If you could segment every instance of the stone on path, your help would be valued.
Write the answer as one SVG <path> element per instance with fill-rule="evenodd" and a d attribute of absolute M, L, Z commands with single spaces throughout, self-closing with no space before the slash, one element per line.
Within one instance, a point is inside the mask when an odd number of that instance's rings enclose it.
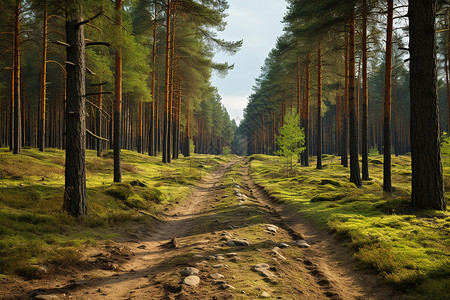
<path fill-rule="evenodd" d="M 187 285 L 197 287 L 200 282 L 200 278 L 198 276 L 194 275 L 191 275 L 184 278 L 183 283 Z"/>
<path fill-rule="evenodd" d="M 216 279 L 223 279 L 224 277 L 225 276 L 219 273 L 213 273 L 209 275 L 210 278 L 218 280 Z"/>
<path fill-rule="evenodd" d="M 228 241 L 227 242 L 226 244 L 231 247 L 236 246 L 250 246 L 250 243 L 248 241 L 239 239 L 232 239 Z"/>
<path fill-rule="evenodd" d="M 253 266 L 253 270 L 255 271 L 262 276 L 268 278 L 275 277 L 275 274 L 270 271 L 269 270 L 270 266 L 268 264 L 264 263 L 260 263 Z"/>
<path fill-rule="evenodd" d="M 234 289 L 236 288 L 228 284 L 222 284 L 220 287 L 220 288 L 225 290 L 226 289 Z"/>
<path fill-rule="evenodd" d="M 300 240 L 296 242 L 297 246 L 301 248 L 308 248 L 311 246 L 304 240 Z"/>
<path fill-rule="evenodd" d="M 271 296 L 265 291 L 263 291 L 260 297 L 264 298 L 268 298 Z"/>
<path fill-rule="evenodd" d="M 60 299 L 57 295 L 53 294 L 50 294 L 46 295 L 38 295 L 34 296 L 34 299 L 45 300 Z"/>
<path fill-rule="evenodd" d="M 180 271 L 179 274 L 183 276 L 197 275 L 199 272 L 199 270 L 197 268 L 189 267 L 185 269 Z"/>

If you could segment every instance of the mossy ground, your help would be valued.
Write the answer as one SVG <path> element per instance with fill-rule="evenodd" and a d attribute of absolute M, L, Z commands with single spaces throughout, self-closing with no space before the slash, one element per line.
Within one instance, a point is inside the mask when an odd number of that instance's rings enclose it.
<path fill-rule="evenodd" d="M 362 188 L 358 188 L 349 182 L 349 169 L 340 166 L 340 157 L 328 155 L 323 160 L 323 170 L 316 170 L 314 159 L 309 167 L 296 166 L 288 178 L 277 157 L 262 155 L 255 155 L 251 163 L 251 171 L 256 182 L 265 188 L 269 194 L 314 221 L 320 226 L 334 232 L 348 242 L 355 252 L 355 256 L 366 265 L 376 269 L 383 280 L 405 290 L 416 299 L 450 299 L 450 270 L 450 212 L 418 211 L 413 209 L 410 204 L 410 190 L 411 173 L 409 156 L 392 157 L 392 179 L 394 191 L 391 195 L 382 192 L 382 156 L 372 155 L 369 159 L 371 180 L 363 182 Z M 445 196 L 448 202 L 450 195 L 450 156 L 444 150 L 443 160 L 446 192 Z"/>
<path fill-rule="evenodd" d="M 49 263 L 58 266 L 75 262 L 80 258 L 79 250 L 88 245 L 96 245 L 104 241 L 118 237 L 137 223 L 150 223 L 158 218 L 158 214 L 168 204 L 179 200 L 189 194 L 191 186 L 223 161 L 229 160 L 231 156 L 220 156 L 196 155 L 192 158 L 181 158 L 170 164 L 163 164 L 160 157 L 151 157 L 126 150 L 122 150 L 123 183 L 113 183 L 113 169 L 112 152 L 106 152 L 102 158 L 97 157 L 95 151 L 86 151 L 88 217 L 76 220 L 62 211 L 64 180 L 64 169 L 65 151 L 49 148 L 43 153 L 33 149 L 24 149 L 21 155 L 14 155 L 6 149 L 0 149 L 0 276 L 15 274 L 32 277 L 38 264 Z"/>

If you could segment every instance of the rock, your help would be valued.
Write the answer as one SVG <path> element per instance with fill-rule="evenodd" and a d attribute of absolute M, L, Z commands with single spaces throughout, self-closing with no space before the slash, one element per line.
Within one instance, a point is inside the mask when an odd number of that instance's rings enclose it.
<path fill-rule="evenodd" d="M 268 264 L 264 263 L 259 263 L 255 265 L 252 267 L 255 269 L 268 269 L 271 267 Z"/>
<path fill-rule="evenodd" d="M 212 266 L 214 268 L 222 268 L 228 266 L 224 264 L 217 264 Z"/>
<path fill-rule="evenodd" d="M 278 247 L 281 248 L 285 248 L 290 247 L 290 245 L 286 243 L 280 243 Z"/>
<path fill-rule="evenodd" d="M 250 246 L 250 243 L 248 241 L 240 239 L 232 239 L 230 240 L 226 243 L 227 245 L 232 247 L 233 246 Z"/>
<path fill-rule="evenodd" d="M 277 232 L 277 228 L 276 227 L 268 226 L 267 225 L 266 230 L 270 232 L 275 233 Z"/>
<path fill-rule="evenodd" d="M 44 300 L 59 299 L 60 299 L 57 295 L 53 294 L 49 294 L 47 295 L 38 295 L 34 296 L 34 299 Z"/>
<path fill-rule="evenodd" d="M 41 276 L 42 276 L 48 272 L 48 269 L 47 268 L 43 266 L 39 266 L 36 273 L 38 274 L 36 275 L 40 277 Z"/>
<path fill-rule="evenodd" d="M 308 248 L 311 246 L 304 240 L 298 240 L 296 243 L 298 247 L 303 248 Z"/>
<path fill-rule="evenodd" d="M 236 288 L 228 284 L 222 284 L 220 287 L 220 288 L 225 290 L 226 289 L 234 289 Z"/>
<path fill-rule="evenodd" d="M 234 252 L 232 252 L 224 254 L 228 257 L 233 257 L 238 255 L 238 254 Z"/>
<path fill-rule="evenodd" d="M 275 274 L 267 269 L 257 269 L 258 274 L 264 277 L 269 278 L 275 277 Z"/>
<path fill-rule="evenodd" d="M 215 256 L 216 260 L 225 260 L 225 256 L 221 255 L 217 255 Z"/>
<path fill-rule="evenodd" d="M 236 256 L 237 257 L 233 257 L 229 260 L 232 262 L 235 262 L 236 263 L 242 259 L 240 258 Z"/>
<path fill-rule="evenodd" d="M 198 276 L 194 275 L 191 275 L 184 278 L 183 283 L 187 285 L 197 287 L 200 282 L 200 278 Z"/>
<path fill-rule="evenodd" d="M 272 253 L 278 257 L 283 260 L 287 260 L 286 259 L 283 255 L 279 253 L 280 248 L 279 247 L 275 247 L 272 249 Z"/>
<path fill-rule="evenodd" d="M 213 273 L 209 275 L 210 278 L 218 280 L 216 279 L 223 279 L 224 277 L 225 276 L 219 273 Z"/>
<path fill-rule="evenodd" d="M 271 296 L 265 291 L 264 290 L 260 296 L 262 298 L 268 298 Z"/>
<path fill-rule="evenodd" d="M 223 280 L 215 280 L 211 283 L 213 284 L 220 285 L 227 284 L 227 282 Z"/>
<path fill-rule="evenodd" d="M 266 227 L 271 227 L 277 229 L 279 229 L 279 227 L 273 224 L 265 224 Z"/>
<path fill-rule="evenodd" d="M 187 276 L 196 275 L 200 272 L 199 271 L 197 268 L 189 267 L 185 269 L 180 271 L 179 274 L 183 276 Z"/>

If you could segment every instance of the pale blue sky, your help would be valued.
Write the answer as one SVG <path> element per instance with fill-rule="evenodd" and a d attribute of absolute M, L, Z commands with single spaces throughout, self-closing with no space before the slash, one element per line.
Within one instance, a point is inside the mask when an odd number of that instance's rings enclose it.
<path fill-rule="evenodd" d="M 286 10 L 286 4 L 285 0 L 228 0 L 230 7 L 228 11 L 227 26 L 226 30 L 219 33 L 219 37 L 228 40 L 234 41 L 243 39 L 244 43 L 242 49 L 236 54 L 232 56 L 221 53 L 216 54 L 214 60 L 218 62 L 228 61 L 231 64 L 235 63 L 235 68 L 224 79 L 213 75 L 212 84 L 217 87 L 222 98 L 222 102 L 227 109 L 232 119 L 236 119 L 238 124 L 242 117 L 243 110 L 246 106 L 248 96 L 251 94 L 255 79 L 260 74 L 260 70 L 269 52 L 275 45 L 277 37 L 282 34 L 283 25 L 281 22 Z"/>

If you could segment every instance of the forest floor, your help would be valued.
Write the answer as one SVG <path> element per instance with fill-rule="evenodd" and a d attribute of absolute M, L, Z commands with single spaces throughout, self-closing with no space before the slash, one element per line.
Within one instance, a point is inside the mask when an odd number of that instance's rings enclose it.
<path fill-rule="evenodd" d="M 161 220 L 155 223 L 136 225 L 125 234 L 104 244 L 89 246 L 82 250 L 82 257 L 75 265 L 63 266 L 40 279 L 26 280 L 12 277 L 0 283 L 0 297 L 7 299 L 23 298 L 46 299 L 254 299 L 262 298 L 275 299 L 397 299 L 401 296 L 388 286 L 379 284 L 376 274 L 362 269 L 349 248 L 344 246 L 343 242 L 282 204 L 276 204 L 254 183 L 249 174 L 249 164 L 247 159 L 235 158 L 230 161 L 222 162 L 219 167 L 196 183 L 191 195 L 164 210 Z"/>

